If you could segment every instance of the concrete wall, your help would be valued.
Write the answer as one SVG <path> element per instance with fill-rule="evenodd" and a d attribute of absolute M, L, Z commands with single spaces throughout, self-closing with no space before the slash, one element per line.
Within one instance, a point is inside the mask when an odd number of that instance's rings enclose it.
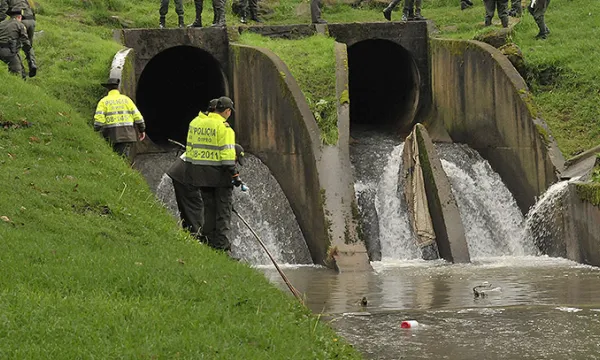
<path fill-rule="evenodd" d="M 561 251 L 552 255 L 557 256 L 561 256 L 577 262 L 596 266 L 600 266 L 600 207 L 596 206 L 585 200 L 583 200 L 578 192 L 579 183 L 569 183 L 566 194 L 562 197 L 562 205 L 563 211 L 560 217 L 563 225 L 559 227 L 562 231 L 555 239 L 554 248 Z"/>
<path fill-rule="evenodd" d="M 334 261 L 333 267 L 339 271 L 359 271 L 371 269 L 367 252 L 364 242 L 359 238 L 358 207 L 354 187 L 354 180 L 349 171 L 352 167 L 349 152 L 350 122 L 350 115 L 348 91 L 348 60 L 346 44 L 336 43 L 335 47 L 336 61 L 336 92 L 337 106 L 338 143 L 334 145 L 323 145 L 317 159 L 318 172 L 322 190 L 326 220 L 330 225 L 328 229 L 332 248 L 336 250 L 329 253 Z"/>
<path fill-rule="evenodd" d="M 121 30 L 115 33 L 115 38 L 119 39 L 126 46 L 135 49 L 136 54 L 135 69 L 136 80 L 144 70 L 146 64 L 157 54 L 169 48 L 176 46 L 192 46 L 201 48 L 213 55 L 221 64 L 223 69 L 227 69 L 229 60 L 228 53 L 228 42 L 227 30 L 224 28 L 214 28 L 209 27 L 205 28 L 167 29 L 155 29 Z"/>
<path fill-rule="evenodd" d="M 520 208 L 524 214 L 535 202 L 535 198 L 541 194 L 558 179 L 558 172 L 562 170 L 564 160 L 545 124 L 538 116 L 532 104 L 531 96 L 524 81 L 507 58 L 496 49 L 486 44 L 475 41 L 447 40 L 431 39 L 431 71 L 434 115 L 437 121 L 441 121 L 454 141 L 464 143 L 479 151 L 483 157 L 487 159 L 515 197 Z"/>
<path fill-rule="evenodd" d="M 316 159 L 320 153 L 320 132 L 302 93 L 285 64 L 269 50 L 231 44 L 230 70 L 233 87 L 233 96 L 236 102 L 236 118 L 235 129 L 238 142 L 249 152 L 260 158 L 269 168 L 277 180 L 290 202 L 313 258 L 315 264 L 323 264 L 330 241 L 323 208 L 323 193 L 320 186 Z"/>
<path fill-rule="evenodd" d="M 464 230 L 457 203 L 452 192 L 451 185 L 431 140 L 423 125 L 417 124 L 413 133 L 418 146 L 420 165 L 423 176 L 425 192 L 427 197 L 427 202 L 435 234 L 437 246 L 440 257 L 450 262 L 459 263 L 470 263 L 470 256 Z"/>
<path fill-rule="evenodd" d="M 329 35 L 339 42 L 344 43 L 349 47 L 361 41 L 377 39 L 382 39 L 391 41 L 401 46 L 409 52 L 413 58 L 419 73 L 420 86 L 419 91 L 419 107 L 417 111 L 424 115 L 422 110 L 427 110 L 431 104 L 432 96 L 428 43 L 429 41 L 427 25 L 426 21 L 417 21 L 402 23 L 397 22 L 375 23 L 358 23 L 336 24 L 328 24 L 327 27 Z M 417 114 L 417 121 L 419 118 L 419 114 Z"/>

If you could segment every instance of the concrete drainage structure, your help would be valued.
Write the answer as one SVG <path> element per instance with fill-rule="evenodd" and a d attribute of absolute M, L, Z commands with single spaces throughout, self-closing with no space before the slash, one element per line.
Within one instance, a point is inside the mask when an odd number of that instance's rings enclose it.
<path fill-rule="evenodd" d="M 138 148 L 138 152 L 155 151 L 169 138 L 184 142 L 189 121 L 213 98 L 225 94 L 233 98 L 237 108 L 232 121 L 239 143 L 269 167 L 291 204 L 315 264 L 324 264 L 342 271 L 370 269 L 365 247 L 356 230 L 357 214 L 349 157 L 349 130 L 352 123 L 369 123 L 403 138 L 417 122 L 425 122 L 433 138 L 464 142 L 479 151 L 502 177 L 524 213 L 549 186 L 558 180 L 564 161 L 544 123 L 537 115 L 524 81 L 506 58 L 498 50 L 480 42 L 429 39 L 425 22 L 404 23 L 328 24 L 327 33 L 336 40 L 338 117 L 339 139 L 337 145 L 327 146 L 322 144 L 317 124 L 296 82 L 283 62 L 269 50 L 235 44 L 230 35 L 248 30 L 272 37 L 308 36 L 316 33 L 316 28 L 311 25 L 152 30 L 119 30 L 115 36 L 129 49 L 116 55 L 111 77 L 121 73 L 123 92 L 136 100 L 148 123 L 148 139 Z M 457 251 L 458 257 L 442 255 L 449 260 L 469 261 L 468 255 Z M 428 198 L 435 197 L 437 190 L 428 189 Z"/>

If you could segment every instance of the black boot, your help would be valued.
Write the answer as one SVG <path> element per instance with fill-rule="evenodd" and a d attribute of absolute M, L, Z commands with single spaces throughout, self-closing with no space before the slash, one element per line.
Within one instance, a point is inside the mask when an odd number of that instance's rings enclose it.
<path fill-rule="evenodd" d="M 421 10 L 420 8 L 416 8 L 414 16 L 414 20 L 425 20 L 425 19 L 421 14 Z"/>
<path fill-rule="evenodd" d="M 250 20 L 255 21 L 253 22 L 261 23 L 263 22 L 262 19 L 260 19 L 255 11 L 251 11 L 250 14 Z"/>
<path fill-rule="evenodd" d="M 384 18 L 389 21 L 391 21 L 391 18 L 392 8 L 388 6 L 383 11 Z"/>
<path fill-rule="evenodd" d="M 194 22 L 192 24 L 188 25 L 188 28 L 201 27 L 202 27 L 202 22 L 200 18 L 196 18 Z"/>
<path fill-rule="evenodd" d="M 243 11 L 240 18 L 240 22 L 244 24 L 248 23 L 247 22 L 246 13 L 244 12 Z"/>
<path fill-rule="evenodd" d="M 183 16 L 179 16 L 178 19 L 178 27 L 180 28 L 184 28 L 185 26 L 184 22 L 184 18 Z"/>
<path fill-rule="evenodd" d="M 401 20 L 403 22 L 407 22 L 409 18 L 409 12 L 407 11 L 403 11 L 403 14 Z"/>
<path fill-rule="evenodd" d="M 505 28 L 509 27 L 508 26 L 509 21 L 508 17 L 505 17 L 501 18 L 502 27 Z"/>
<path fill-rule="evenodd" d="M 166 26 L 166 21 L 165 16 L 160 16 L 159 23 L 159 28 L 164 29 Z"/>
<path fill-rule="evenodd" d="M 492 25 L 492 21 L 491 18 L 485 18 L 484 26 L 490 26 Z"/>
<path fill-rule="evenodd" d="M 222 14 L 219 12 L 215 17 L 214 23 L 210 26 L 213 27 L 224 27 L 226 26 L 225 15 L 224 13 Z"/>

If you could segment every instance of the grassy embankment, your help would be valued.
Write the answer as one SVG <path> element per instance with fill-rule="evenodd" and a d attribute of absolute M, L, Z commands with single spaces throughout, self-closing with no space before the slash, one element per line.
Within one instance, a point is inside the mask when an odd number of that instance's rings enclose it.
<path fill-rule="evenodd" d="M 106 78 L 109 62 L 119 46 L 111 41 L 110 27 L 96 24 L 98 10 L 88 2 L 40 0 L 38 27 L 43 33 L 36 42 L 39 65 L 38 77 L 24 82 L 0 68 L 0 120 L 7 128 L 0 129 L 0 257 L 2 276 L 0 283 L 0 358 L 36 359 L 115 358 L 300 359 L 359 358 L 356 352 L 291 297 L 268 282 L 261 273 L 195 242 L 179 229 L 174 219 L 157 203 L 141 175 L 129 168 L 89 126 L 96 102 L 105 91 L 97 84 Z M 126 7 L 129 14 L 151 17 L 143 9 L 156 9 L 155 1 L 139 1 L 134 4 L 112 1 Z"/>

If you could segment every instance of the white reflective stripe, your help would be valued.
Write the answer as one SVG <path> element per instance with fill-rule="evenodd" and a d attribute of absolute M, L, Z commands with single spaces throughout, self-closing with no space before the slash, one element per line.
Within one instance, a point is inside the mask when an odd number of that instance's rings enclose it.
<path fill-rule="evenodd" d="M 102 111 L 97 111 L 96 110 L 95 115 L 104 115 L 104 112 Z"/>
<path fill-rule="evenodd" d="M 134 121 L 136 122 L 134 123 L 143 123 L 144 121 L 144 119 L 142 118 Z"/>
<path fill-rule="evenodd" d="M 106 123 L 96 121 L 94 122 L 94 126 L 102 126 Z"/>
<path fill-rule="evenodd" d="M 235 160 L 223 160 L 221 161 L 222 165 L 235 165 Z"/>
<path fill-rule="evenodd" d="M 191 147 L 193 149 L 200 149 L 217 150 L 217 151 L 222 149 L 220 148 L 222 147 L 214 145 L 196 144 L 192 144 Z"/>
<path fill-rule="evenodd" d="M 117 111 L 107 112 L 103 115 L 108 116 L 114 115 L 131 114 L 135 114 L 135 111 L 128 110 L 126 111 Z"/>
<path fill-rule="evenodd" d="M 224 145 L 220 148 L 223 150 L 230 149 L 235 149 L 235 145 L 233 144 L 226 144 L 228 145 Z"/>
<path fill-rule="evenodd" d="M 108 128 L 116 127 L 120 127 L 133 126 L 133 123 L 115 123 L 111 124 L 103 124 L 103 127 Z"/>

